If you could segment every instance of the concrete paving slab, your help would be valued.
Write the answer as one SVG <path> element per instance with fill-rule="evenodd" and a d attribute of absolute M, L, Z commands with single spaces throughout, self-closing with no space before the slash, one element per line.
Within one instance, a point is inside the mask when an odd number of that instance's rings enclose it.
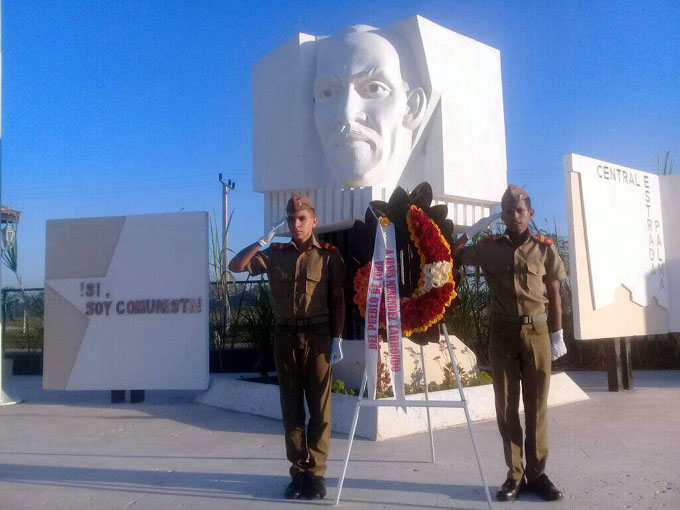
<path fill-rule="evenodd" d="M 109 405 L 107 392 L 41 392 L 39 378 L 20 376 L 9 378 L 10 391 L 25 399 L 25 403 L 0 409 L 0 509 L 231 509 L 277 509 L 331 506 L 347 445 L 346 435 L 333 435 L 327 476 L 329 497 L 321 502 L 287 501 L 279 498 L 288 480 L 281 422 L 193 403 L 194 392 L 148 392 L 145 404 Z M 522 495 L 516 503 L 494 503 L 495 509 L 676 509 L 680 508 L 680 433 L 680 371 L 635 373 L 636 390 L 618 393 L 606 392 L 606 373 L 570 372 L 570 376 L 588 392 L 590 400 L 549 409 L 551 450 L 548 473 L 565 494 L 563 502 L 544 503 L 532 495 Z M 431 464 L 426 433 L 382 442 L 356 440 L 340 508 L 374 509 L 431 508 L 478 509 L 487 507 L 466 427 L 457 427 L 435 432 L 438 462 Z M 500 438 L 494 421 L 475 423 L 478 442 L 494 492 L 505 476 Z"/>

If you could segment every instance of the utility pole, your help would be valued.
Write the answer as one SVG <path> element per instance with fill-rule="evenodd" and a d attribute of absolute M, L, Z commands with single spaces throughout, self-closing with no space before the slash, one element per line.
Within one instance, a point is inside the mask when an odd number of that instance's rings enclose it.
<path fill-rule="evenodd" d="M 222 185 L 222 199 L 223 205 L 222 228 L 222 245 L 221 260 L 222 272 L 226 272 L 228 263 L 228 220 L 229 216 L 228 211 L 228 196 L 229 192 L 235 189 L 236 182 L 230 179 L 225 183 L 223 179 L 223 174 L 219 173 L 219 180 Z"/>
<path fill-rule="evenodd" d="M 218 275 L 218 288 L 223 287 L 223 293 L 224 305 L 221 311 L 222 323 L 225 329 L 223 331 L 223 340 L 226 339 L 226 334 L 229 328 L 231 315 L 230 308 L 228 282 L 228 225 L 229 216 L 228 209 L 228 195 L 230 191 L 234 190 L 236 183 L 229 179 L 225 184 L 222 173 L 219 173 L 219 181 L 222 185 L 222 200 L 223 204 L 222 227 L 222 247 L 220 256 L 221 274 Z"/>

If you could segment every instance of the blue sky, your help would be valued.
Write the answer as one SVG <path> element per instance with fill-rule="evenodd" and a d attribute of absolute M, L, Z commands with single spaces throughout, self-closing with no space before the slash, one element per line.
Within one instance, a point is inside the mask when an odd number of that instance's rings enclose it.
<path fill-rule="evenodd" d="M 669 150 L 680 172 L 680 5 L 676 2 L 587 2 L 385 1 L 245 2 L 181 0 L 153 1 L 35 0 L 2 3 L 3 84 L 2 203 L 23 211 L 19 232 L 20 270 L 28 286 L 43 286 L 45 223 L 46 219 L 200 210 L 220 213 L 221 190 L 216 178 L 219 172 L 238 183 L 229 205 L 235 210 L 230 245 L 237 249 L 255 240 L 262 230 L 262 197 L 252 192 L 251 159 L 251 69 L 255 62 L 298 32 L 328 35 L 357 22 L 382 27 L 417 14 L 501 50 L 509 180 L 530 189 L 539 220 L 554 218 L 566 230 L 562 156 L 574 152 L 649 171 L 657 171 L 657 158 Z M 14 284 L 11 275 L 4 269 L 3 284 Z"/>

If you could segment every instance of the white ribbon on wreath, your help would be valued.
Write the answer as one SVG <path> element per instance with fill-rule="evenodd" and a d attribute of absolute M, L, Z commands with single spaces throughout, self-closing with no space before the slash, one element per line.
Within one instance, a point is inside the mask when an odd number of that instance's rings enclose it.
<path fill-rule="evenodd" d="M 366 299 L 365 330 L 365 354 L 368 395 L 368 399 L 375 399 L 377 387 L 377 368 L 380 355 L 379 340 L 380 304 L 384 293 L 386 317 L 386 325 L 390 371 L 393 390 L 396 400 L 405 400 L 400 300 L 399 293 L 399 275 L 397 259 L 396 240 L 394 225 L 390 223 L 383 225 L 379 221 L 377 226 L 371 270 Z"/>

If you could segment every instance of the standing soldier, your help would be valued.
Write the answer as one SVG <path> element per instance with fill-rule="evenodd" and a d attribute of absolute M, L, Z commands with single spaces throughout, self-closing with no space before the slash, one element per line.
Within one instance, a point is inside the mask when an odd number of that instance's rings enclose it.
<path fill-rule="evenodd" d="M 230 262 L 229 269 L 235 272 L 248 271 L 252 276 L 267 272 L 272 296 L 272 304 L 276 317 L 274 356 L 278 375 L 287 457 L 291 464 L 290 472 L 292 480 L 283 493 L 287 499 L 296 499 L 304 495 L 309 499 L 322 499 L 326 494 L 324 477 L 331 433 L 331 365 L 342 359 L 341 337 L 345 314 L 344 291 L 345 266 L 335 246 L 317 241 L 313 233 L 317 219 L 312 201 L 306 196 L 294 194 L 286 206 L 287 222 L 292 238 L 289 243 L 275 243 L 261 251 L 275 235 L 275 229 L 258 241 L 238 253 Z M 305 396 L 310 415 L 306 434 L 304 400 Z"/>
<path fill-rule="evenodd" d="M 564 266 L 552 241 L 541 235 L 532 235 L 529 230 L 529 223 L 534 214 L 528 193 L 521 187 L 510 185 L 504 194 L 501 203 L 502 213 L 481 220 L 467 230 L 454 246 L 460 264 L 481 266 L 491 293 L 491 315 L 489 355 L 493 377 L 497 422 L 503 442 L 505 460 L 508 467 L 507 479 L 498 492 L 497 499 L 501 501 L 513 501 L 521 491 L 531 491 L 547 501 L 562 499 L 562 494 L 551 482 L 544 472 L 548 453 L 547 424 L 547 404 L 552 360 L 566 353 L 563 340 L 560 281 L 566 278 Z M 507 227 L 504 234 L 485 237 L 480 243 L 463 248 L 466 241 L 501 216 Z M 523 465 L 523 445 L 519 411 L 520 381 L 525 412 L 526 437 L 525 442 L 526 469 Z"/>

